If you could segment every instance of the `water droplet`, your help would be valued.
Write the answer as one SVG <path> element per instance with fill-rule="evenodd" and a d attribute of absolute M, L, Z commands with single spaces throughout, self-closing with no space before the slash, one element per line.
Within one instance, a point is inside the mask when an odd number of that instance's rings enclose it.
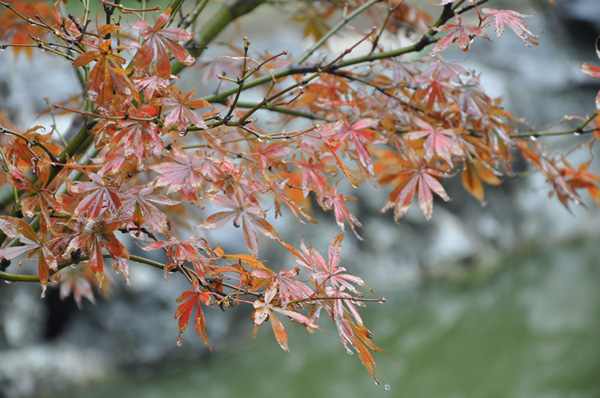
<path fill-rule="evenodd" d="M 480 206 L 483 208 L 487 206 L 487 203 L 484 201 L 480 203 Z"/>
<path fill-rule="evenodd" d="M 581 136 L 581 133 L 580 132 L 576 132 L 575 131 L 574 136 Z"/>
<path fill-rule="evenodd" d="M 391 386 L 389 384 L 385 383 L 384 388 L 386 391 L 390 391 L 391 390 Z"/>
<path fill-rule="evenodd" d="M 378 380 L 374 380 L 374 384 L 376 385 L 380 385 L 380 382 Z"/>
<path fill-rule="evenodd" d="M 177 346 L 180 347 L 182 346 L 182 342 L 180 336 L 178 336 L 177 341 Z"/>
<path fill-rule="evenodd" d="M 178 134 L 180 137 L 184 137 L 187 133 L 187 131 L 183 130 L 179 130 Z"/>
<path fill-rule="evenodd" d="M 263 142 L 265 141 L 263 137 L 262 136 L 258 136 L 257 139 L 259 142 Z"/>
<path fill-rule="evenodd" d="M 385 303 L 387 301 L 385 297 L 383 297 L 377 301 L 380 303 Z"/>
<path fill-rule="evenodd" d="M 530 135 L 530 140 L 533 141 L 537 141 L 537 137 L 533 135 L 531 137 Z"/>
<path fill-rule="evenodd" d="M 7 284 L 11 284 L 15 281 L 9 280 L 5 280 L 3 281 Z"/>

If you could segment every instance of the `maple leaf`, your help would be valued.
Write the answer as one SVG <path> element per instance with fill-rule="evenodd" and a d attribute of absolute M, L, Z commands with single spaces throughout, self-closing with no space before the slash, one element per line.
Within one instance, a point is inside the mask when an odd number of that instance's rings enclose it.
<path fill-rule="evenodd" d="M 114 221 L 101 219 L 88 219 L 85 224 L 77 223 L 74 232 L 64 255 L 67 256 L 80 249 L 89 254 L 89 264 L 94 275 L 100 286 L 104 278 L 104 260 L 102 250 L 106 249 L 110 255 L 113 261 L 113 267 L 116 273 L 123 273 L 129 285 L 129 273 L 128 268 L 129 258 L 129 254 L 123 245 L 115 236 L 114 232 L 121 228 L 123 223 L 120 221 Z"/>
<path fill-rule="evenodd" d="M 118 188 L 113 183 L 106 180 L 96 174 L 89 173 L 89 178 L 93 181 L 85 182 L 80 182 L 72 184 L 69 188 L 70 194 L 83 194 L 75 210 L 76 215 L 85 213 L 87 218 L 94 219 L 107 212 L 110 214 L 116 214 L 121 206 L 121 201 L 119 197 Z"/>
<path fill-rule="evenodd" d="M 364 228 L 357 217 L 350 213 L 344 202 L 346 202 L 357 199 L 356 198 L 350 197 L 337 192 L 336 184 L 325 194 L 323 203 L 325 206 L 324 210 L 329 210 L 333 208 L 336 221 L 341 230 L 345 232 L 345 220 L 347 220 L 354 234 L 359 240 L 363 240 L 357 232 L 355 227 Z"/>
<path fill-rule="evenodd" d="M 320 329 L 316 325 L 311 322 L 309 318 L 295 311 L 285 309 L 278 306 L 276 295 L 277 291 L 277 286 L 273 284 L 265 291 L 263 300 L 256 300 L 253 304 L 255 310 L 252 315 L 255 324 L 254 333 L 255 338 L 258 327 L 267 320 L 271 321 L 274 334 L 279 344 L 282 349 L 289 352 L 287 337 L 287 333 L 281 321 L 275 316 L 274 311 L 289 317 L 293 321 L 302 325 L 309 329 Z"/>
<path fill-rule="evenodd" d="M 303 159 L 295 162 L 296 166 L 302 170 L 302 177 L 301 181 L 302 185 L 302 193 L 306 198 L 312 189 L 316 194 L 318 199 L 320 200 L 327 188 L 327 183 L 323 175 L 324 174 L 323 167 L 323 163 L 316 160 L 313 156 L 309 156 L 308 161 Z"/>
<path fill-rule="evenodd" d="M 351 140 L 354 144 L 355 149 L 358 157 L 358 163 L 372 175 L 374 174 L 371 156 L 366 145 L 374 140 L 376 132 L 368 128 L 376 124 L 378 120 L 372 119 L 361 119 L 351 125 L 346 120 L 340 127 L 337 132 L 330 135 L 329 142 L 336 150 L 342 145 L 346 145 Z M 327 135 L 325 127 L 322 131 L 322 135 L 327 136 Z"/>
<path fill-rule="evenodd" d="M 183 96 L 181 92 L 177 90 L 172 90 L 169 96 L 162 99 L 162 105 L 169 107 L 174 106 L 175 108 L 164 118 L 164 127 L 167 131 L 172 126 L 176 126 L 181 135 L 187 133 L 187 125 L 190 123 L 201 129 L 205 129 L 207 128 L 206 124 L 201 116 L 193 111 L 191 109 L 206 108 L 210 107 L 210 103 L 202 99 L 193 100 L 191 99 L 195 93 L 195 89 Z"/>
<path fill-rule="evenodd" d="M 251 141 L 249 145 L 252 152 L 247 154 L 258 161 L 261 171 L 264 171 L 268 168 L 275 168 L 282 167 L 286 162 L 282 159 L 293 149 L 283 143 L 273 143 L 268 145 L 262 142 Z"/>
<path fill-rule="evenodd" d="M 144 19 L 133 24 L 132 27 L 141 31 L 141 36 L 146 40 L 138 52 L 141 63 L 147 65 L 154 59 L 156 52 L 157 67 L 158 77 L 165 79 L 170 79 L 171 66 L 167 52 L 168 49 L 178 61 L 187 66 L 191 66 L 195 63 L 195 59 L 189 54 L 187 50 L 178 43 L 180 41 L 188 41 L 193 38 L 193 34 L 177 27 L 164 28 L 170 18 L 171 13 L 171 9 L 169 8 L 157 18 L 156 22 L 152 28 Z"/>
<path fill-rule="evenodd" d="M 211 257 L 214 257 L 208 244 L 204 239 L 198 239 L 192 238 L 187 240 L 181 241 L 171 236 L 167 241 L 158 241 L 142 248 L 143 250 L 148 251 L 159 249 L 164 249 L 169 260 L 164 269 L 164 275 L 166 279 L 168 274 L 173 269 L 185 262 L 190 262 L 193 264 L 197 277 L 204 277 L 206 268 L 211 260 L 200 253 L 203 251 Z"/>
<path fill-rule="evenodd" d="M 596 203 L 600 206 L 600 189 L 598 186 L 600 183 L 600 177 L 588 171 L 591 164 L 591 159 L 583 163 L 576 169 L 568 163 L 566 159 L 562 160 L 566 167 L 561 172 L 565 177 L 569 185 L 574 188 L 577 189 L 585 188 Z"/>
<path fill-rule="evenodd" d="M 119 149 L 124 157 L 129 157 L 134 154 L 139 163 L 142 164 L 147 155 L 157 155 L 161 153 L 164 147 L 164 144 L 158 133 L 160 131 L 154 123 L 135 121 L 124 121 L 119 123 L 120 127 L 114 134 L 112 140 L 118 144 Z"/>
<path fill-rule="evenodd" d="M 464 162 L 462 176 L 462 184 L 467 191 L 480 202 L 484 202 L 484 190 L 481 180 L 484 180 L 487 184 L 494 185 L 498 185 L 502 182 L 490 169 L 490 167 L 479 161 L 473 160 L 474 161 Z"/>
<path fill-rule="evenodd" d="M 111 44 L 111 40 L 99 42 L 98 50 L 85 52 L 79 55 L 73 63 L 73 67 L 80 67 L 96 61 L 87 80 L 87 93 L 90 100 L 101 108 L 106 108 L 114 98 L 123 97 L 136 99 L 139 103 L 139 95 L 131 82 L 122 66 L 126 62 L 124 58 L 112 51 Z"/>
<path fill-rule="evenodd" d="M 149 75 L 142 77 L 138 79 L 134 79 L 134 86 L 139 92 L 143 92 L 145 101 L 148 102 L 154 97 L 155 93 L 162 95 L 164 94 L 164 90 L 168 85 L 168 80 L 162 78 L 156 73 L 153 75 Z"/>
<path fill-rule="evenodd" d="M 600 78 L 600 67 L 583 62 L 580 65 L 580 69 L 587 75 L 593 78 Z M 600 41 L 597 37 L 595 44 L 595 50 L 598 57 L 600 60 Z M 595 102 L 596 102 L 596 109 L 600 111 L 600 90 L 597 94 Z"/>
<path fill-rule="evenodd" d="M 0 39 L 13 45 L 12 49 L 15 56 L 18 56 L 23 51 L 31 61 L 36 42 L 33 38 L 43 37 L 46 33 L 46 28 L 37 24 L 27 22 L 33 19 L 47 20 L 51 19 L 52 14 L 48 3 L 44 1 L 7 1 L 5 7 L 11 6 L 14 11 L 23 17 L 15 17 L 13 13 L 9 12 L 0 12 Z"/>
<path fill-rule="evenodd" d="M 60 283 L 59 291 L 59 295 L 62 301 L 63 300 L 72 294 L 75 302 L 78 308 L 82 309 L 82 299 L 84 298 L 94 304 L 95 304 L 95 299 L 93 291 L 93 287 L 96 283 L 92 274 L 91 273 L 91 269 L 87 261 L 81 261 L 77 267 L 70 266 L 62 269 L 51 278 Z"/>
<path fill-rule="evenodd" d="M 36 254 L 38 257 L 38 269 L 42 291 L 41 297 L 44 297 L 49 277 L 50 269 L 57 270 L 57 260 L 55 256 L 45 243 L 43 236 L 41 239 L 38 235 L 28 223 L 21 219 L 8 216 L 0 216 L 0 229 L 10 238 L 19 240 L 22 245 L 20 246 L 7 247 L 0 249 L 0 258 L 10 260 L 21 255 L 27 254 L 29 259 Z M 20 265 L 25 260 L 21 260 Z"/>
<path fill-rule="evenodd" d="M 494 17 L 495 29 L 496 36 L 499 37 L 503 34 L 505 25 L 509 27 L 527 46 L 538 45 L 539 43 L 539 37 L 533 34 L 527 26 L 520 18 L 529 17 L 531 15 L 525 15 L 515 11 L 509 10 L 501 10 L 486 8 L 481 9 L 486 14 L 490 14 L 485 19 L 492 16 Z"/>
<path fill-rule="evenodd" d="M 167 161 L 156 165 L 150 166 L 150 169 L 159 174 L 155 184 L 159 187 L 167 186 L 167 193 L 175 192 L 179 192 L 182 197 L 189 201 L 193 201 L 198 200 L 198 193 L 200 193 L 205 180 L 202 174 L 202 167 L 203 163 L 201 158 L 197 156 L 191 158 L 182 151 L 176 150 L 171 161 Z"/>
<path fill-rule="evenodd" d="M 124 192 L 121 197 L 121 212 L 125 217 L 130 218 L 135 225 L 139 228 L 146 222 L 153 230 L 163 233 L 169 231 L 169 224 L 167 216 L 154 205 L 156 204 L 170 206 L 180 203 L 160 195 L 151 195 L 155 188 L 150 186 L 136 186 Z"/>
<path fill-rule="evenodd" d="M 252 269 L 251 276 L 260 280 L 252 286 L 256 289 L 265 284 L 271 285 L 273 282 L 279 289 L 280 297 L 284 303 L 288 302 L 291 300 L 300 300 L 309 298 L 313 292 L 307 285 L 296 278 L 300 272 L 300 267 L 296 267 L 290 270 L 283 270 L 276 274 L 272 270 L 259 268 Z"/>
<path fill-rule="evenodd" d="M 424 129 L 422 130 L 409 132 L 404 137 L 409 140 L 416 140 L 426 138 L 423 144 L 423 147 L 425 151 L 424 159 L 428 162 L 436 156 L 443 159 L 452 167 L 452 155 L 458 156 L 462 156 L 463 152 L 456 139 L 456 134 L 454 129 L 443 129 L 435 128 L 428 123 L 416 118 L 415 123 L 420 127 Z"/>
<path fill-rule="evenodd" d="M 455 14 L 455 24 L 447 24 L 435 29 L 439 32 L 449 32 L 448 34 L 439 40 L 434 48 L 429 54 L 431 56 L 435 55 L 445 50 L 456 39 L 462 51 L 465 52 L 469 51 L 472 37 L 478 36 L 489 41 L 490 39 L 481 27 L 470 25 L 462 26 L 462 19 L 459 14 Z"/>
<path fill-rule="evenodd" d="M 347 289 L 356 295 L 362 295 L 353 284 L 360 286 L 365 286 L 364 282 L 361 278 L 346 273 L 345 267 L 339 267 L 339 263 L 341 256 L 341 244 L 344 237 L 344 233 L 340 233 L 331 240 L 328 250 L 328 260 L 326 263 L 321 255 L 314 248 L 310 247 L 310 255 L 314 272 L 309 275 L 309 278 L 314 281 L 320 280 L 323 283 L 327 283 L 336 289 Z"/>
<path fill-rule="evenodd" d="M 33 169 L 32 172 L 36 172 L 39 165 L 39 161 L 48 159 L 48 154 L 38 145 L 31 145 L 30 143 L 38 142 L 42 144 L 55 155 L 61 152 L 61 148 L 52 143 L 52 133 L 42 134 L 39 132 L 44 130 L 44 127 L 39 125 L 28 129 L 24 132 L 21 132 L 16 129 L 23 137 L 27 138 L 27 141 L 12 135 L 0 134 L 0 144 L 4 152 L 4 156 L 8 159 L 11 159 L 15 166 L 22 170 L 29 169 Z"/>
<path fill-rule="evenodd" d="M 310 204 L 302 195 L 298 201 L 292 196 L 288 195 L 289 188 L 287 184 L 289 183 L 289 179 L 284 179 L 286 180 L 271 184 L 269 192 L 274 200 L 275 209 L 274 213 L 276 218 L 282 216 L 281 207 L 281 203 L 285 204 L 298 222 L 305 224 L 305 220 L 315 224 L 318 222 L 312 218 L 302 207 L 303 202 L 307 202 Z M 293 191 L 297 192 L 299 191 L 295 190 Z"/>
<path fill-rule="evenodd" d="M 257 256 L 259 247 L 256 231 L 274 240 L 281 241 L 281 239 L 271 224 L 265 220 L 266 213 L 260 206 L 255 197 L 251 194 L 245 194 L 242 190 L 238 189 L 231 195 L 220 195 L 213 199 L 213 203 L 223 207 L 227 207 L 234 210 L 218 212 L 206 218 L 197 228 L 212 229 L 220 228 L 232 220 L 235 227 L 242 227 L 245 241 L 250 253 Z"/>
<path fill-rule="evenodd" d="M 569 207 L 569 200 L 580 205 L 581 199 L 576 190 L 576 186 L 572 186 L 565 177 L 565 170 L 557 165 L 556 159 L 552 158 L 548 152 L 547 148 L 542 145 L 539 141 L 529 142 L 518 141 L 517 144 L 521 153 L 526 160 L 543 174 L 548 182 L 552 184 L 553 188 L 549 195 L 556 193 L 557 197 L 561 203 L 567 210 L 571 211 Z"/>
<path fill-rule="evenodd" d="M 450 199 L 443 187 L 436 178 L 439 172 L 424 165 L 413 165 L 407 164 L 405 168 L 396 175 L 397 185 L 391 193 L 383 207 L 380 211 L 384 212 L 391 208 L 394 208 L 394 219 L 397 221 L 404 215 L 410 206 L 415 195 L 417 195 L 420 208 L 425 218 L 429 220 L 432 216 L 433 202 L 433 197 L 432 192 L 434 192 L 445 201 L 449 201 Z"/>
<path fill-rule="evenodd" d="M 443 70 L 441 73 L 437 65 L 432 73 L 423 74 L 423 75 L 419 77 L 419 83 L 423 83 L 426 86 L 415 93 L 417 98 L 421 99 L 428 97 L 426 108 L 428 110 L 434 110 L 434 105 L 437 103 L 440 108 L 444 107 L 448 102 L 447 97 L 451 95 L 452 90 L 454 89 L 453 85 L 449 82 L 450 76 L 446 75 Z"/>
<path fill-rule="evenodd" d="M 28 178 L 17 168 L 9 163 L 9 180 L 17 189 L 29 194 L 20 200 L 21 210 L 26 217 L 34 217 L 38 211 L 37 215 L 43 218 L 46 225 L 51 225 L 48 209 L 59 209 L 61 206 L 56 200 L 52 191 L 43 188 L 39 188 L 38 185 L 42 187 L 46 185 L 49 177 L 48 173 L 43 173 L 38 179 L 38 184 L 35 184 Z"/>
<path fill-rule="evenodd" d="M 179 335 L 177 339 L 177 344 L 181 346 L 181 334 L 187 329 L 193 309 L 196 307 L 195 322 L 195 328 L 202 341 L 212 350 L 206 331 L 206 324 L 202 309 L 200 304 L 209 305 L 212 303 L 212 298 L 210 293 L 206 292 L 201 292 L 199 286 L 197 279 L 195 279 L 193 285 L 195 290 L 184 292 L 176 301 L 181 304 L 177 307 L 175 314 L 175 318 L 178 319 L 179 331 Z"/>

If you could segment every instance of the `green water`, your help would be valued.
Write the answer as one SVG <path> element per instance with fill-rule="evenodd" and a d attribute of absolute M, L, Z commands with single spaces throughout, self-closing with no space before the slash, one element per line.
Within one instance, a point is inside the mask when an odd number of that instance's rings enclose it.
<path fill-rule="evenodd" d="M 375 358 L 383 375 L 392 388 L 389 392 L 374 384 L 356 357 L 346 354 L 335 334 L 328 336 L 322 333 L 309 334 L 298 327 L 289 326 L 291 355 L 280 350 L 268 328 L 261 329 L 256 340 L 251 340 L 251 330 L 241 332 L 234 348 L 217 350 L 210 356 L 182 368 L 172 365 L 158 371 L 132 377 L 120 375 L 101 383 L 65 393 L 64 397 L 306 397 L 370 397 L 451 398 L 457 397 L 490 398 L 500 397 L 547 398 L 571 397 L 592 398 L 600 397 L 600 250 L 594 242 L 570 244 L 557 250 L 533 250 L 507 259 L 501 270 L 492 275 L 467 284 L 453 285 L 438 283 L 409 292 L 384 292 L 389 301 L 385 304 L 372 304 L 365 312 L 365 322 L 375 334 L 375 342 L 392 354 L 376 354 Z"/>

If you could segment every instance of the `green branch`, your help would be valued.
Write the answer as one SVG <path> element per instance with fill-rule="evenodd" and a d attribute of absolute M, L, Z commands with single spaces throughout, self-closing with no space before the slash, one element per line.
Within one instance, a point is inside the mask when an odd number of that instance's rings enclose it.
<path fill-rule="evenodd" d="M 233 0 L 224 4 L 218 9 L 216 13 L 197 35 L 196 47 L 188 52 L 195 58 L 200 57 L 208 45 L 232 22 L 236 19 L 252 11 L 260 5 L 266 2 L 266 0 Z M 178 62 L 174 61 L 171 68 L 172 74 L 176 75 L 184 69 L 186 66 Z"/>
<path fill-rule="evenodd" d="M 10 282 L 40 282 L 39 275 L 26 275 L 12 274 L 0 271 L 0 279 Z M 142 257 L 134 255 L 130 255 L 129 259 L 138 263 L 143 264 L 149 265 L 156 268 L 163 270 L 165 266 L 161 263 Z M 74 260 L 70 260 L 58 266 L 57 271 L 51 271 L 51 276 L 55 274 L 68 266 L 75 264 Z M 86 256 L 78 259 L 78 262 L 86 261 L 90 258 Z M 112 256 L 109 254 L 104 254 L 102 258 L 109 258 Z"/>

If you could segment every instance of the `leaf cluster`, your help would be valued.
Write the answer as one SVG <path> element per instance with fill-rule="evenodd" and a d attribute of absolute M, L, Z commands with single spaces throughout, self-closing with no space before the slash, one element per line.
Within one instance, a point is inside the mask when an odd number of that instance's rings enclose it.
<path fill-rule="evenodd" d="M 495 185 L 520 173 L 512 169 L 515 158 L 523 158 L 548 180 L 551 192 L 566 206 L 581 202 L 580 192 L 585 189 L 600 205 L 600 178 L 588 171 L 591 160 L 574 168 L 564 156 L 553 156 L 537 138 L 544 135 L 592 133 L 586 143 L 591 152 L 599 135 L 600 115 L 596 112 L 582 118 L 572 117 L 558 123 L 579 121 L 575 129 L 522 133 L 523 122 L 504 109 L 500 98 L 491 98 L 482 86 L 479 74 L 443 59 L 441 54 L 456 42 L 463 51 L 470 51 L 474 38 L 490 39 L 485 31 L 493 28 L 499 37 L 507 26 L 527 45 L 538 45 L 539 38 L 521 20 L 527 16 L 512 10 L 479 8 L 485 1 L 444 0 L 438 5 L 439 18 L 406 1 L 300 2 L 293 20 L 300 25 L 300 34 L 315 41 L 297 58 L 286 51 L 253 55 L 248 37 L 223 49 L 227 55 L 217 60 L 202 56 L 203 49 L 230 23 L 265 2 L 227 2 L 212 16 L 205 16 L 205 0 L 183 9 L 181 1 L 174 1 L 153 20 L 155 9 L 133 9 L 103 0 L 105 23 L 92 24 L 87 1 L 81 16 L 66 15 L 61 0 L 50 9 L 41 2 L 3 1 L 0 16 L 0 46 L 30 53 L 37 47 L 65 58 L 80 74 L 83 92 L 78 103 L 56 104 L 53 111 L 82 117 L 84 127 L 68 142 L 62 142 L 36 128 L 22 131 L 0 112 L 1 165 L 0 182 L 9 193 L 2 203 L 7 214 L 0 217 L 2 263 L 25 255 L 38 261 L 38 276 L 1 273 L 0 279 L 40 281 L 43 295 L 49 282 L 60 286 L 62 293 L 93 299 L 91 285 L 106 287 L 105 266 L 108 258 L 115 271 L 128 279 L 130 261 L 163 268 L 165 276 L 186 278 L 191 287 L 180 296 L 175 314 L 182 334 L 193 316 L 196 332 L 210 348 L 203 308 L 217 305 L 224 310 L 237 305 L 251 305 L 255 329 L 269 321 L 280 347 L 289 350 L 283 318 L 303 326 L 310 332 L 320 329 L 321 313 L 331 319 L 346 350 L 355 352 L 376 381 L 381 378 L 370 352 L 379 351 L 357 310 L 373 299 L 364 298 L 365 283 L 340 265 L 343 234 L 335 235 L 328 248 L 328 260 L 303 240 L 296 246 L 285 241 L 273 225 L 273 218 L 285 217 L 299 223 L 316 223 L 310 212 L 313 204 L 332 214 L 342 232 L 348 225 L 358 239 L 362 224 L 350 210 L 346 187 L 369 183 L 390 192 L 380 211 L 392 210 L 398 222 L 416 201 L 425 219 L 433 216 L 434 196 L 449 201 L 444 182 L 459 175 L 465 188 L 477 201 L 484 202 L 484 184 Z M 201 84 L 216 76 L 219 89 L 212 95 L 198 99 L 195 88 L 182 90 L 177 84 L 178 72 L 197 63 L 204 66 L 208 76 Z M 246 252 L 228 252 L 203 232 L 229 227 L 245 242 Z M 264 237 L 274 242 L 290 254 L 290 266 L 267 267 L 260 257 Z M 146 251 L 161 251 L 167 260 L 162 263 L 131 255 L 121 240 L 126 234 Z M 325 51 L 330 38 L 347 28 L 359 35 L 347 49 Z M 377 27 L 365 33 L 351 24 L 353 20 L 369 19 Z M 260 121 L 266 112 L 280 115 L 276 125 Z M 582 70 L 592 77 L 600 77 L 596 66 L 583 64 Z M 429 53 L 415 60 L 407 56 L 427 48 Z M 186 240 L 181 231 L 191 227 L 195 232 Z M 476 23 L 463 25 L 465 13 Z M 367 55 L 354 55 L 360 47 Z M 80 273 L 71 269 L 78 262 Z"/>

